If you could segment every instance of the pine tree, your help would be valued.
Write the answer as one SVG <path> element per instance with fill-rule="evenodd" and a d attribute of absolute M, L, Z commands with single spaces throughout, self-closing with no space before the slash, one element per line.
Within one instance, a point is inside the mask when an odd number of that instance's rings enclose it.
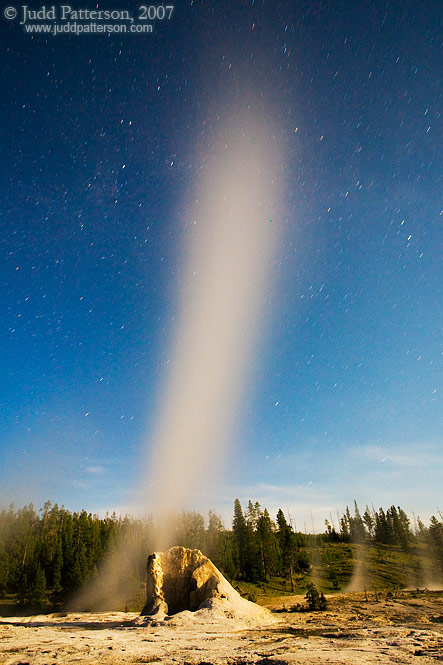
<path fill-rule="evenodd" d="M 260 504 L 257 502 L 254 504 L 249 500 L 245 515 L 247 531 L 246 575 L 247 579 L 251 581 L 256 581 L 264 578 L 264 572 L 260 548 L 258 529 L 258 525 L 262 515 Z"/>
<path fill-rule="evenodd" d="M 354 517 L 350 519 L 351 527 L 351 537 L 353 542 L 358 543 L 363 543 L 366 535 L 363 519 L 362 518 L 356 501 L 354 499 Z"/>
<path fill-rule="evenodd" d="M 441 580 L 443 577 L 443 521 L 440 521 L 433 515 L 430 520 L 429 534 L 429 538 L 431 545 L 431 551 L 435 564 L 436 571 Z"/>
<path fill-rule="evenodd" d="M 9 562 L 8 558 L 7 553 L 4 548 L 0 545 L 0 595 L 2 596 L 6 594 L 8 584 L 9 570 Z"/>
<path fill-rule="evenodd" d="M 375 521 L 371 512 L 368 507 L 367 505 L 364 513 L 363 516 L 363 521 L 365 525 L 367 532 L 371 538 L 373 537 L 374 533 L 374 531 Z"/>
<path fill-rule="evenodd" d="M 248 559 L 248 531 L 245 518 L 239 499 L 236 499 L 234 505 L 233 531 L 236 555 L 236 559 L 238 563 L 239 572 L 241 577 L 247 580 L 250 566 Z"/>
<path fill-rule="evenodd" d="M 209 511 L 208 520 L 208 527 L 206 535 L 206 543 L 205 552 L 217 567 L 222 567 L 222 562 L 221 552 L 222 546 L 222 539 L 225 532 L 223 523 L 220 517 L 214 511 Z"/>
<path fill-rule="evenodd" d="M 307 585 L 306 590 L 305 598 L 307 601 L 309 610 L 314 611 L 318 609 L 319 597 L 320 599 L 319 593 L 315 585 L 312 582 Z"/>
<path fill-rule="evenodd" d="M 31 604 L 36 607 L 41 608 L 45 606 L 46 602 L 46 579 L 45 574 L 39 564 L 38 564 L 35 571 L 33 584 L 31 588 L 30 599 Z"/>
<path fill-rule="evenodd" d="M 292 529 L 288 524 L 283 512 L 280 508 L 277 514 L 277 520 L 278 530 L 277 534 L 282 572 L 284 577 L 289 577 L 291 586 L 291 591 L 294 592 L 294 577 L 295 543 L 294 535 Z"/>
<path fill-rule="evenodd" d="M 408 517 L 405 512 L 398 505 L 397 510 L 398 520 L 397 524 L 398 532 L 398 542 L 401 547 L 406 550 L 410 547 L 412 536 L 413 535 L 410 526 L 410 521 Z"/>
<path fill-rule="evenodd" d="M 270 518 L 268 510 L 266 508 L 258 520 L 257 531 L 260 549 L 263 578 L 265 581 L 269 576 L 274 574 L 276 561 L 275 538 L 274 532 L 275 528 Z"/>
<path fill-rule="evenodd" d="M 380 508 L 378 512 L 375 513 L 375 526 L 374 537 L 376 542 L 388 544 L 389 542 L 389 527 L 387 518 L 383 508 Z"/>
<path fill-rule="evenodd" d="M 347 507 L 347 513 L 341 517 L 340 522 L 340 532 L 341 540 L 344 542 L 349 542 L 351 539 L 349 519 L 350 515 L 349 514 L 349 510 Z"/>
<path fill-rule="evenodd" d="M 63 597 L 62 575 L 63 565 L 63 555 L 62 550 L 61 537 L 58 535 L 56 542 L 56 547 L 52 564 L 52 600 L 57 606 L 62 601 Z"/>

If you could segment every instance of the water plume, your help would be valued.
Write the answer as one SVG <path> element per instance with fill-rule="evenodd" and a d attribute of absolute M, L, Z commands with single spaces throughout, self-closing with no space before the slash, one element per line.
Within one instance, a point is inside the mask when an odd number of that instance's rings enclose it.
<path fill-rule="evenodd" d="M 198 160 L 198 177 L 186 215 L 186 241 L 179 284 L 179 316 L 167 374 L 160 393 L 157 414 L 149 443 L 151 450 L 144 477 L 134 510 L 156 516 L 151 535 L 150 550 L 163 550 L 173 544 L 178 515 L 198 489 L 209 509 L 215 497 L 210 491 L 220 479 L 222 461 L 240 409 L 247 370 L 251 372 L 263 307 L 272 292 L 272 265 L 281 230 L 281 198 L 283 162 L 278 143 L 267 122 L 254 118 L 252 112 L 234 118 L 232 110 L 228 121 Z M 126 603 L 127 588 L 122 590 L 122 560 L 130 567 L 135 565 L 138 549 L 130 538 L 124 538 L 99 572 L 100 581 L 83 591 L 74 601 L 76 608 L 102 608 Z"/>
<path fill-rule="evenodd" d="M 269 293 L 270 269 L 281 226 L 279 219 L 282 161 L 276 143 L 266 125 L 248 115 L 232 120 L 219 133 L 208 155 L 201 159 L 201 166 L 194 193 L 194 200 L 187 213 L 187 244 L 180 282 L 180 311 L 168 378 L 162 394 L 158 418 L 151 441 L 152 451 L 148 469 L 150 490 L 144 493 L 147 509 L 159 515 L 184 507 L 195 487 L 218 474 L 223 451 L 228 443 L 241 401 L 246 368 L 250 367 L 251 354 L 256 340 L 260 312 Z M 171 535 L 165 527 L 160 548 L 171 544 Z"/>

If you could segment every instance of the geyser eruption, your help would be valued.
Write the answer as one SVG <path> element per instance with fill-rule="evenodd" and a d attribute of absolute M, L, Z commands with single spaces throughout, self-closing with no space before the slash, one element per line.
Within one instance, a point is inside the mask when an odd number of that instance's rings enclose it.
<path fill-rule="evenodd" d="M 278 144 L 267 123 L 255 120 L 250 113 L 232 121 L 221 131 L 210 147 L 209 154 L 200 156 L 197 182 L 186 215 L 187 238 L 179 284 L 179 316 L 167 375 L 159 401 L 158 417 L 149 439 L 152 453 L 144 476 L 146 484 L 140 491 L 138 505 L 133 507 L 140 513 L 140 502 L 146 511 L 157 518 L 152 534 L 151 550 L 164 550 L 173 544 L 173 524 L 167 516 L 184 508 L 193 490 L 204 492 L 209 508 L 211 497 L 207 485 L 219 480 L 222 453 L 228 443 L 240 405 L 246 369 L 251 368 L 251 358 L 260 322 L 260 314 L 272 288 L 272 261 L 279 238 L 281 212 L 280 205 L 283 164 Z M 128 536 L 117 548 L 100 572 L 99 580 L 74 601 L 77 608 L 109 608 L 126 603 L 128 593 L 124 583 L 124 570 L 137 564 L 138 544 Z"/>
<path fill-rule="evenodd" d="M 270 294 L 270 269 L 278 237 L 282 164 L 278 148 L 266 125 L 248 116 L 233 122 L 221 132 L 202 163 L 194 194 L 194 201 L 187 214 L 187 246 L 180 282 L 180 312 L 168 379 L 161 398 L 160 412 L 151 443 L 153 449 L 148 472 L 150 490 L 146 494 L 146 508 L 157 515 L 183 508 L 191 490 L 218 475 L 221 454 L 229 439 L 238 409 L 245 377 L 245 369 L 249 363 L 266 294 Z M 160 548 L 171 544 L 169 535 L 164 532 Z"/>

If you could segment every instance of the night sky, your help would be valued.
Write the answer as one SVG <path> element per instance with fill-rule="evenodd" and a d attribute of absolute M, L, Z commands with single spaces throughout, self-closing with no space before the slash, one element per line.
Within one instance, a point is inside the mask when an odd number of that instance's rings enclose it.
<path fill-rule="evenodd" d="M 284 238 L 273 260 L 277 279 L 271 288 L 228 455 L 227 479 L 222 490 L 209 506 L 202 497 L 192 507 L 219 510 L 228 524 L 235 497 L 290 511 L 300 527 L 313 516 L 317 524 L 356 499 L 362 507 L 397 504 L 426 518 L 442 506 L 442 416 L 441 121 L 441 5 L 436 1 L 315 2 L 266 0 L 178 1 L 170 20 L 154 21 L 152 34 L 31 35 L 15 20 L 0 18 L 2 87 L 0 248 L 1 294 L 0 325 L 0 500 L 2 504 L 53 501 L 72 509 L 124 511 L 130 503 L 159 403 L 160 387 L 169 362 L 177 308 L 187 200 L 191 199 L 201 154 L 211 149 L 211 134 L 221 117 L 251 102 L 271 114 L 274 129 L 285 146 L 285 217 L 275 220 Z M 122 8 L 109 1 L 102 9 Z M 137 14 L 137 3 L 124 6 Z"/>

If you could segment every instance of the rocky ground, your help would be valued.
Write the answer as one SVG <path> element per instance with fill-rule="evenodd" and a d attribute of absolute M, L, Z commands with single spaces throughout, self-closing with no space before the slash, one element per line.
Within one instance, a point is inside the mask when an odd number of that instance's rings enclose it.
<path fill-rule="evenodd" d="M 171 625 L 143 626 L 134 624 L 137 615 L 128 613 L 108 613 L 56 614 L 28 617 L 10 617 L 0 620 L 0 661 L 2 665 L 95 664 L 176 663 L 194 665 L 254 665 L 339 664 L 412 663 L 423 665 L 443 661 L 443 592 L 428 592 L 422 593 L 402 592 L 395 598 L 375 597 L 371 591 L 367 601 L 362 593 L 337 594 L 328 598 L 328 609 L 324 612 L 292 612 L 291 607 L 303 602 L 303 597 L 286 597 L 269 603 L 269 623 L 247 624 L 234 619 L 193 621 L 193 614 L 176 615 Z"/>

